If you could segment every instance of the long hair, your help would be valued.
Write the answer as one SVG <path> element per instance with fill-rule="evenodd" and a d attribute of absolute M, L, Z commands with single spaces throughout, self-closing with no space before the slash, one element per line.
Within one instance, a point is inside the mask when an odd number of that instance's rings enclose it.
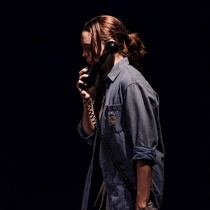
<path fill-rule="evenodd" d="M 144 58 L 146 53 L 145 46 L 141 38 L 140 37 L 139 33 L 135 32 L 136 33 L 129 33 L 124 24 L 118 19 L 112 16 L 108 15 L 101 15 L 92 19 L 85 24 L 83 28 L 83 31 L 87 31 L 91 33 L 91 43 L 93 58 L 95 59 L 99 59 L 101 50 L 101 44 L 104 44 L 111 39 L 115 40 L 119 47 L 119 49 L 118 53 L 122 55 L 124 57 L 128 57 L 130 64 L 134 66 L 135 68 L 140 69 L 141 69 Z"/>

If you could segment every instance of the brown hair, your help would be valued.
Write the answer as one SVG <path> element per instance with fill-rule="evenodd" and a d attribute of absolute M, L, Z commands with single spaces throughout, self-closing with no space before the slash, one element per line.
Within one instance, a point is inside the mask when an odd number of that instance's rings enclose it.
<path fill-rule="evenodd" d="M 100 55 L 101 49 L 101 44 L 104 44 L 111 39 L 115 40 L 119 47 L 119 51 L 118 53 L 128 58 L 131 64 L 132 65 L 138 69 L 140 69 L 144 57 L 146 53 L 145 47 L 143 42 L 137 32 L 133 33 L 128 33 L 128 31 L 123 23 L 118 19 L 112 16 L 106 15 L 101 15 L 92 19 L 85 24 L 83 28 L 83 31 L 87 31 L 91 33 L 92 34 L 91 38 L 91 42 L 93 54 L 94 59 L 98 59 Z"/>

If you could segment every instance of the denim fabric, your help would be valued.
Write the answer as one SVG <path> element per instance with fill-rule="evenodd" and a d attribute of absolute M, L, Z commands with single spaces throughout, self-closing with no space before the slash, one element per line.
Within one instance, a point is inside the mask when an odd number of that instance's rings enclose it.
<path fill-rule="evenodd" d="M 155 207 L 152 201 L 149 201 L 148 206 L 148 210 L 157 210 L 159 209 Z"/>
<path fill-rule="evenodd" d="M 153 202 L 157 208 L 160 208 L 162 199 L 164 180 L 164 154 L 165 154 L 160 122 L 159 115 L 159 99 L 157 94 L 152 88 L 142 74 L 130 65 L 128 59 L 124 58 L 117 63 L 106 76 L 106 95 L 102 115 L 100 122 L 101 127 L 104 137 L 109 144 L 117 160 L 135 189 L 136 189 L 136 160 L 146 160 L 152 167 L 153 178 L 151 191 Z M 135 209 L 135 202 L 126 188 L 121 177 L 107 154 L 103 144 L 100 149 L 99 159 L 104 181 L 105 181 L 107 189 L 110 210 L 120 210 L 118 209 L 128 210 Z M 87 177 L 83 197 L 82 210 L 86 210 L 89 195 L 88 186 L 90 186 L 91 180 L 91 171 L 92 167 L 90 163 L 90 168 Z M 88 137 L 83 133 L 81 121 L 78 126 L 79 135 L 89 143 L 94 142 L 95 134 Z"/>

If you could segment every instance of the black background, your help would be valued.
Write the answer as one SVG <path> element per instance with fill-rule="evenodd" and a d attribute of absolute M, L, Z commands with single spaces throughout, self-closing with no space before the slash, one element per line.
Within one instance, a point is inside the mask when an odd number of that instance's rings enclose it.
<path fill-rule="evenodd" d="M 7 1 L 1 2 L 1 21 L 1 64 L 1 104 L 0 183 L 0 210 L 33 209 L 46 209 L 79 210 L 81 201 L 83 187 L 91 153 L 91 149 L 81 140 L 76 131 L 77 124 L 80 119 L 82 112 L 80 97 L 75 87 L 79 71 L 85 64 L 81 56 L 80 35 L 84 23 L 91 18 L 100 14 L 108 14 L 116 16 L 124 22 L 130 32 L 139 31 L 142 36 L 148 51 L 147 61 L 144 68 L 144 73 L 150 83 L 159 94 L 161 109 L 161 120 L 166 150 L 165 165 L 165 186 L 162 210 L 206 209 L 210 208 L 209 199 L 209 148 L 208 144 L 209 136 L 209 107 L 210 103 L 208 50 L 209 46 L 209 20 L 207 0 L 193 1 L 122 1 L 80 1 L 72 2 L 64 0 L 38 1 Z"/>

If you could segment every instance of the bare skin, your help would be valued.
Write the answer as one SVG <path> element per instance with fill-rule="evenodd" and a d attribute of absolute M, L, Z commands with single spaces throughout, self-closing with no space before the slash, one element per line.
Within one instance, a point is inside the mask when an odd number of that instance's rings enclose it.
<path fill-rule="evenodd" d="M 152 177 L 151 166 L 150 166 L 142 161 L 138 160 L 136 164 L 137 164 L 137 187 L 136 204 L 136 210 L 148 210 L 147 203 L 148 205 L 150 194 L 150 190 Z"/>

